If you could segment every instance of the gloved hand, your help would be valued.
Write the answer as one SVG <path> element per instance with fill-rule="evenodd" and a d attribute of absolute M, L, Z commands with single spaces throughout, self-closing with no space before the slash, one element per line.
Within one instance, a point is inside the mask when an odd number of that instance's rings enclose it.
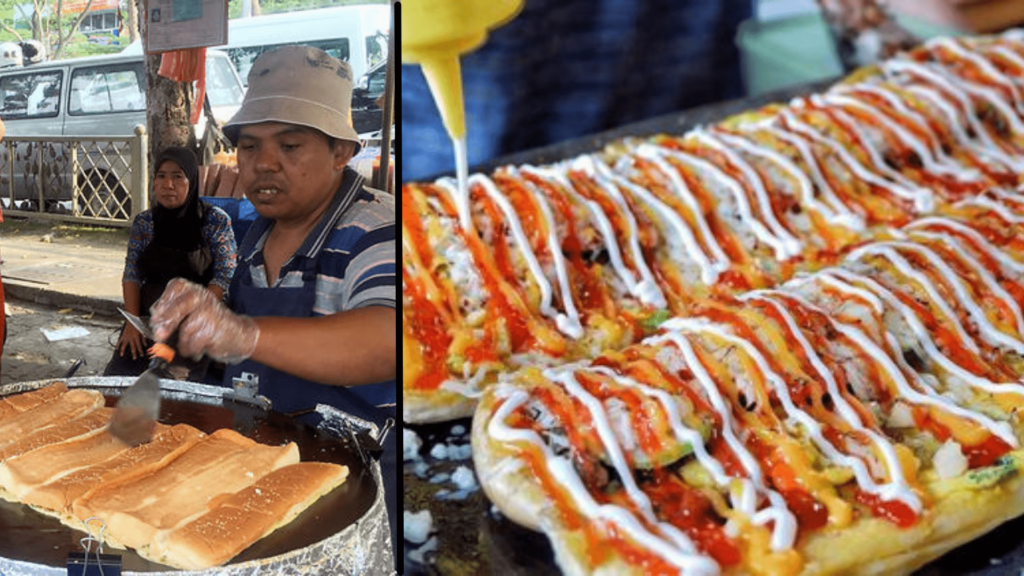
<path fill-rule="evenodd" d="M 156 341 L 165 341 L 178 329 L 177 349 L 179 354 L 195 359 L 205 356 L 228 363 L 238 363 L 250 357 L 256 348 L 260 332 L 256 321 L 250 317 L 233 313 L 210 291 L 199 285 L 177 277 L 170 282 L 159 300 L 151 307 L 151 323 Z"/>

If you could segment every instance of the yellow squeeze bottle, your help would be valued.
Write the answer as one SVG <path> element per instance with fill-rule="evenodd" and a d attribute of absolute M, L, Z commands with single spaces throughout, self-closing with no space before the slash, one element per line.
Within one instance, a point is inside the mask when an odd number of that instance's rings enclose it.
<path fill-rule="evenodd" d="M 468 230 L 468 168 L 465 117 L 459 56 L 478 48 L 486 40 L 488 31 L 505 23 L 517 15 L 525 0 L 403 0 L 402 5 L 402 63 L 419 63 L 441 113 L 442 119 L 455 148 L 456 169 L 463 205 L 459 207 L 463 227 Z"/>

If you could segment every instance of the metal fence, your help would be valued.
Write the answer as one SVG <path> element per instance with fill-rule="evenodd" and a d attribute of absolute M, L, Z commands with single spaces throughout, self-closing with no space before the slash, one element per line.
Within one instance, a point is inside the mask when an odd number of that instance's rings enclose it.
<path fill-rule="evenodd" d="M 53 137 L 4 137 L 0 145 L 0 201 L 6 214 L 117 226 L 129 226 L 135 215 L 148 208 L 148 137 L 143 126 L 137 126 L 134 136 Z"/>

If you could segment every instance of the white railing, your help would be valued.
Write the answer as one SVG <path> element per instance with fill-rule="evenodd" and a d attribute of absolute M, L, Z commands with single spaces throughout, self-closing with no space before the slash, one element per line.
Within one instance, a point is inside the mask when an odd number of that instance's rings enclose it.
<path fill-rule="evenodd" d="M 142 125 L 136 127 L 134 136 L 63 137 L 59 136 L 28 137 L 6 136 L 0 142 L 0 199 L 5 213 L 16 215 L 118 226 L 129 226 L 135 215 L 148 208 L 148 137 Z"/>

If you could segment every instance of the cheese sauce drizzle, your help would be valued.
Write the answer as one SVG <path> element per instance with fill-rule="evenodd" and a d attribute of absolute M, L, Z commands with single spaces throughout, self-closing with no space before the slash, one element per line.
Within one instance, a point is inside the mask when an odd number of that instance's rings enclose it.
<path fill-rule="evenodd" d="M 713 177 L 727 188 L 735 201 L 738 212 L 739 220 L 747 225 L 755 237 L 772 248 L 777 258 L 784 261 L 800 253 L 800 246 L 798 241 L 794 244 L 786 239 L 778 237 L 760 220 L 755 217 L 745 191 L 741 184 L 710 162 L 691 154 L 668 148 L 644 144 L 640 148 L 640 155 L 647 149 L 657 149 L 663 154 L 685 164 L 697 172 L 708 177 Z M 769 205 L 767 216 L 773 219 Z"/>
<path fill-rule="evenodd" d="M 622 183 L 632 192 L 658 211 L 668 221 L 673 224 L 673 228 L 680 236 L 686 248 L 682 260 L 695 260 L 701 270 L 702 279 L 710 280 L 709 285 L 717 280 L 720 273 L 729 268 L 730 262 L 708 225 L 698 202 L 677 172 L 664 159 L 657 148 L 643 143 L 636 151 L 636 156 L 650 162 L 665 175 L 672 189 L 685 204 L 699 233 L 700 240 L 684 219 L 669 207 L 657 199 L 654 195 L 624 178 L 615 181 Z M 701 239 L 707 247 L 707 252 L 700 244 Z M 669 241 L 674 240 L 670 234 Z"/>
<path fill-rule="evenodd" d="M 802 203 L 820 214 L 828 221 L 833 224 L 854 229 L 863 229 L 863 220 L 858 218 L 841 204 L 843 212 L 838 213 L 815 198 L 814 191 L 814 186 L 811 181 L 789 158 L 765 146 L 758 145 L 747 138 L 726 133 L 716 133 L 716 137 L 724 143 L 742 150 L 750 155 L 767 159 L 783 169 L 792 179 L 796 181 L 800 189 L 799 198 Z M 820 173 L 816 175 L 820 178 Z"/>
<path fill-rule="evenodd" d="M 716 575 L 720 573 L 719 565 L 709 557 L 694 553 L 688 553 L 667 542 L 648 531 L 629 511 L 619 506 L 598 503 L 590 494 L 569 460 L 556 456 L 535 431 L 509 427 L 506 423 L 514 411 L 526 405 L 531 397 L 525 391 L 513 389 L 509 392 L 503 391 L 504 401 L 487 424 L 487 431 L 489 435 L 499 441 L 511 444 L 528 444 L 541 453 L 551 475 L 566 491 L 585 516 L 614 523 L 639 544 L 652 551 L 687 573 L 702 575 Z"/>
<path fill-rule="evenodd" d="M 749 477 L 739 480 L 740 489 L 738 495 L 734 494 L 733 506 L 751 518 L 756 525 L 764 525 L 770 521 L 774 522 L 771 543 L 773 550 L 783 550 L 792 546 L 796 535 L 796 519 L 779 494 L 765 485 L 763 473 L 755 458 L 736 435 L 731 410 L 723 398 L 714 381 L 697 355 L 689 341 L 673 323 L 685 319 L 671 319 L 661 326 L 667 331 L 660 335 L 648 338 L 647 342 L 654 345 L 668 341 L 682 352 L 686 364 L 704 391 L 722 422 L 722 436 L 731 451 L 736 455 Z M 757 508 L 757 494 L 768 494 L 769 507 L 759 512 Z M 716 482 L 723 486 L 724 479 L 716 475 Z"/>
<path fill-rule="evenodd" d="M 630 294 L 637 297 L 644 303 L 662 307 L 666 305 L 663 297 L 655 283 L 653 292 L 649 285 L 642 285 L 633 274 L 624 264 L 613 224 L 597 202 L 584 198 L 577 193 L 568 178 L 564 165 L 538 168 L 531 166 L 522 166 L 522 171 L 558 185 L 570 195 L 576 203 L 582 203 L 591 215 L 603 239 L 603 244 L 615 273 L 625 284 Z M 635 246 L 634 256 L 639 255 L 639 249 L 637 242 L 635 221 L 630 213 L 630 246 Z M 653 295 L 654 301 L 647 299 Z M 639 262 L 644 262 L 641 255 Z M 651 273 L 647 270 L 648 278 Z"/>
<path fill-rule="evenodd" d="M 905 479 L 896 451 L 889 440 L 874 430 L 866 427 L 856 411 L 846 400 L 832 374 L 799 328 L 796 321 L 786 309 L 786 304 L 776 300 L 777 294 L 772 291 L 755 291 L 739 297 L 743 300 L 759 299 L 769 304 L 783 319 L 787 327 L 811 363 L 814 369 L 826 384 L 826 388 L 843 420 L 859 432 L 868 436 L 882 455 L 891 480 L 884 484 L 877 483 L 871 475 L 864 463 L 859 458 L 840 453 L 822 438 L 823 446 L 818 443 L 819 438 L 814 435 L 815 444 L 819 446 L 831 461 L 852 469 L 859 487 L 886 500 L 900 500 L 917 510 L 921 509 L 922 504 Z"/>
<path fill-rule="evenodd" d="M 916 210 L 920 212 L 929 212 L 934 209 L 934 194 L 929 190 L 918 188 L 908 188 L 898 183 L 889 181 L 869 170 L 856 159 L 841 145 L 833 139 L 821 134 L 809 125 L 798 119 L 794 113 L 787 109 L 782 109 L 779 116 L 785 120 L 785 128 L 793 132 L 804 136 L 829 148 L 843 164 L 849 168 L 855 176 L 869 184 L 888 190 L 898 197 L 911 200 L 914 204 Z M 873 160 L 879 156 L 876 151 L 875 155 L 868 154 Z M 866 141 L 864 145 L 870 149 L 870 145 Z"/>
<path fill-rule="evenodd" d="M 749 162 L 723 142 L 718 134 L 714 134 L 702 128 L 698 128 L 688 133 L 687 137 L 693 137 L 699 142 L 717 150 L 725 156 L 729 163 L 735 166 L 754 191 L 754 198 L 766 224 L 772 232 L 781 242 L 789 257 L 800 255 L 804 244 L 789 232 L 776 218 L 768 193 L 757 171 Z M 730 188 L 744 190 L 741 182 L 717 167 L 712 173 L 721 180 L 724 179 L 732 183 L 727 184 Z"/>

